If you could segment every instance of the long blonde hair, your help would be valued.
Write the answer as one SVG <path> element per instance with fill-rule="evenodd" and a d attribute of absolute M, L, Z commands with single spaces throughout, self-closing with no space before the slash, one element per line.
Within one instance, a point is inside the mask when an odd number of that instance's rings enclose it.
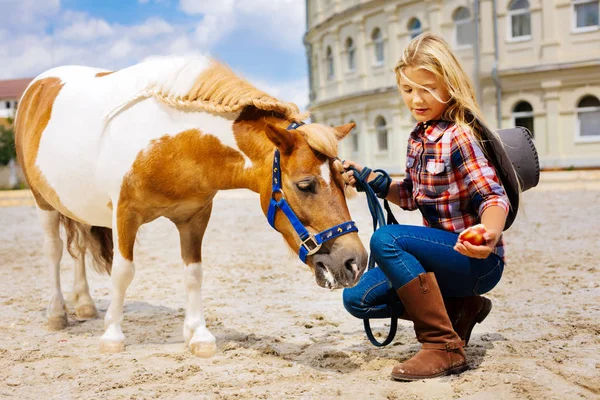
<path fill-rule="evenodd" d="M 497 139 L 497 143 L 503 144 L 495 130 L 489 129 L 477 103 L 474 89 L 471 81 L 454 55 L 446 41 L 433 33 L 425 32 L 410 41 L 394 69 L 399 91 L 401 87 L 400 78 L 411 81 L 404 74 L 404 69 L 409 67 L 426 70 L 434 74 L 445 86 L 450 96 L 447 101 L 443 101 L 436 92 L 425 87 L 420 87 L 428 91 L 439 101 L 448 104 L 447 108 L 442 114 L 441 119 L 451 121 L 471 133 L 486 157 L 498 171 L 498 165 L 493 160 L 497 158 L 490 152 L 488 142 L 492 140 L 491 134 Z M 521 191 L 521 184 L 517 178 L 519 200 Z"/>
<path fill-rule="evenodd" d="M 410 41 L 394 69 L 399 90 L 401 78 L 408 79 L 404 74 L 404 69 L 409 67 L 426 70 L 434 74 L 440 82 L 444 84 L 450 96 L 447 102 L 447 107 L 440 119 L 451 121 L 473 133 L 477 141 L 481 144 L 486 138 L 482 137 L 481 125 L 485 124 L 483 116 L 477 103 L 474 89 L 471 81 L 454 55 L 446 41 L 433 33 L 425 32 Z M 438 94 L 426 88 L 422 88 L 428 91 L 440 101 L 445 102 L 440 99 Z M 480 146 L 483 150 L 486 146 Z"/>

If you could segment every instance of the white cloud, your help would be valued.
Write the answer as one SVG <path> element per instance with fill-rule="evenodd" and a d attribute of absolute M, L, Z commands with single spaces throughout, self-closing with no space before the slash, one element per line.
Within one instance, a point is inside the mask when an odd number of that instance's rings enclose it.
<path fill-rule="evenodd" d="M 82 41 L 97 40 L 106 37 L 112 36 L 114 33 L 114 29 L 105 21 L 101 19 L 90 18 L 85 20 L 76 22 L 54 33 L 59 40 L 61 39 L 69 41 Z"/>
<path fill-rule="evenodd" d="M 302 36 L 305 30 L 305 1 L 295 0 L 224 0 L 216 1 L 180 0 L 180 9 L 188 15 L 203 15 L 203 19 L 196 27 L 196 37 L 200 44 L 213 45 L 237 29 L 250 31 L 256 34 L 260 39 L 271 43 L 285 50 L 296 51 L 303 49 Z"/>
<path fill-rule="evenodd" d="M 290 81 L 278 82 L 266 82 L 260 79 L 255 79 L 249 78 L 248 81 L 257 87 L 270 95 L 283 101 L 287 101 L 295 103 L 300 109 L 302 111 L 306 110 L 309 100 L 308 78 L 306 77 L 299 79 Z"/>
<path fill-rule="evenodd" d="M 4 4 L 10 4 L 2 10 L 8 21 L 0 26 L 0 58 L 4 61 L 0 73 L 0 79 L 34 76 L 54 66 L 72 64 L 88 65 L 111 69 L 119 69 L 138 62 L 151 55 L 184 54 L 207 54 L 225 38 L 238 32 L 286 49 L 302 49 L 301 39 L 304 28 L 304 2 L 297 0 L 231 0 L 203 1 L 179 0 L 180 8 L 190 15 L 198 16 L 199 22 L 192 25 L 188 23 L 175 24 L 157 16 L 135 25 L 126 25 L 115 23 L 81 12 L 60 9 L 60 0 L 0 0 Z M 296 103 L 303 111 L 308 103 L 308 87 L 307 78 L 274 82 L 265 78 L 250 80 L 258 87 L 275 97 Z M 141 4 L 162 2 L 166 0 L 138 0 Z"/>
<path fill-rule="evenodd" d="M 1 20 L 2 29 L 3 28 L 10 32 L 43 32 L 48 26 L 50 18 L 56 16 L 60 11 L 60 0 L 0 0 Z"/>
<path fill-rule="evenodd" d="M 224 15 L 231 15 L 234 11 L 234 7 L 240 1 L 236 0 L 224 0 L 212 1 L 184 0 L 180 0 L 180 7 L 182 11 L 189 15 L 215 15 L 219 14 Z"/>
<path fill-rule="evenodd" d="M 150 18 L 140 25 L 134 26 L 131 31 L 139 38 L 149 38 L 165 34 L 173 33 L 175 29 L 172 25 L 160 18 Z"/>

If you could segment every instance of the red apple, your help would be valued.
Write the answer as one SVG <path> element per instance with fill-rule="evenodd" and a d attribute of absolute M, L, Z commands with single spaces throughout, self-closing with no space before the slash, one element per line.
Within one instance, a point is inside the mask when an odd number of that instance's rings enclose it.
<path fill-rule="evenodd" d="M 459 240 L 468 242 L 474 245 L 479 246 L 485 244 L 486 241 L 483 236 L 486 231 L 485 227 L 481 224 L 473 226 L 460 233 Z"/>

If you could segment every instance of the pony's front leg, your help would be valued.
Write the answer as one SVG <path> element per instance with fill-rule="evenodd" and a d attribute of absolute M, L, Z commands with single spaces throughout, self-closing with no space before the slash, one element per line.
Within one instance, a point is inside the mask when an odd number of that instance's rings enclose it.
<path fill-rule="evenodd" d="M 211 205 L 184 223 L 177 224 L 180 235 L 182 257 L 184 264 L 184 278 L 187 300 L 186 315 L 183 328 L 183 333 L 186 344 L 194 355 L 201 357 L 210 357 L 216 353 L 216 339 L 207 328 L 203 310 L 202 297 L 201 293 L 203 276 L 201 257 L 201 248 L 202 240 L 210 215 Z"/>
<path fill-rule="evenodd" d="M 123 351 L 125 347 L 124 343 L 125 339 L 122 329 L 121 324 L 123 320 L 123 309 L 126 290 L 134 278 L 135 272 L 133 260 L 133 250 L 135 238 L 138 229 L 141 224 L 136 216 L 120 210 L 118 218 L 113 217 L 113 233 L 114 253 L 111 274 L 112 291 L 110 304 L 105 316 L 105 331 L 100 340 L 100 348 L 101 352 L 115 353 Z"/>

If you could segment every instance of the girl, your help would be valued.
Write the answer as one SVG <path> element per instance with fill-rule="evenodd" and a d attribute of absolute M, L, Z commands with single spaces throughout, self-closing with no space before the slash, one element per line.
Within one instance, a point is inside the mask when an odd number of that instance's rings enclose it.
<path fill-rule="evenodd" d="M 501 237 L 509 207 L 508 199 L 495 171 L 482 151 L 481 116 L 470 81 L 446 42 L 434 34 L 424 33 L 409 43 L 395 69 L 398 87 L 406 106 L 418 123 L 409 136 L 405 179 L 382 187 L 378 195 L 408 210 L 420 209 L 425 226 L 387 225 L 375 231 L 370 242 L 371 253 L 379 267 L 365 273 L 358 285 L 343 292 L 344 307 L 357 318 L 383 318 L 391 316 L 387 301 L 388 279 L 401 300 L 394 305 L 397 315 L 413 321 L 417 338 L 423 345 L 418 353 L 392 370 L 392 378 L 399 380 L 417 380 L 462 372 L 468 368 L 463 349 L 476 322 L 482 322 L 491 310 L 491 300 L 480 296 L 493 288 L 501 278 L 504 266 L 504 250 Z M 483 243 L 475 246 L 464 239 L 483 227 Z M 343 166 L 362 172 L 363 167 L 347 160 Z M 348 178 L 352 186 L 357 182 L 351 170 Z M 367 180 L 371 183 L 378 175 L 371 172 Z"/>

